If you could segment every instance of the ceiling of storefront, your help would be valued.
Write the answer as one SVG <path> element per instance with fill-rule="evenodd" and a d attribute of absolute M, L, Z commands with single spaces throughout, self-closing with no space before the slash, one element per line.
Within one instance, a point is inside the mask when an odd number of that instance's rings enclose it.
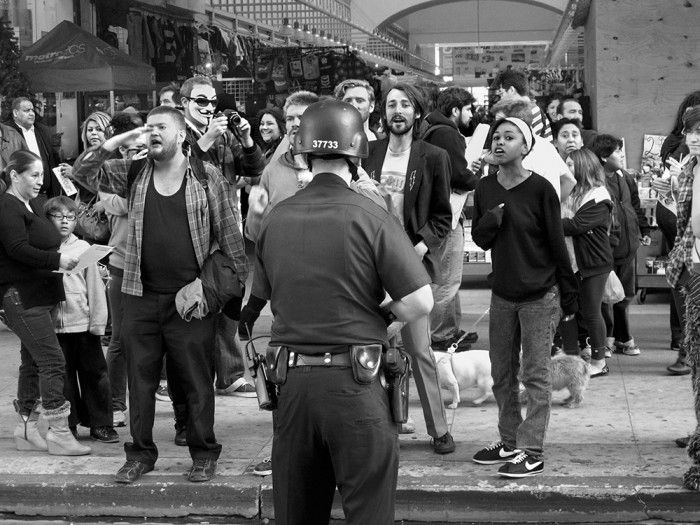
<path fill-rule="evenodd" d="M 478 44 L 537 42 L 551 42 L 567 5 L 568 0 L 381 0 L 351 0 L 353 18 L 367 26 L 375 27 L 394 22 L 409 33 L 409 49 L 414 50 L 416 46 L 433 47 L 435 43 L 447 46 Z"/>

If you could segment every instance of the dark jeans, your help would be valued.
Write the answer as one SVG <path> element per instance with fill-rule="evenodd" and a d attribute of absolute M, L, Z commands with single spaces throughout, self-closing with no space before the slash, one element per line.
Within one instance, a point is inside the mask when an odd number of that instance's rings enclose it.
<path fill-rule="evenodd" d="M 76 427 L 78 423 L 92 428 L 105 426 L 112 427 L 113 423 L 111 407 L 111 392 L 106 361 L 102 350 L 100 336 L 94 335 L 88 332 L 78 333 L 59 333 L 57 337 L 64 354 L 66 365 L 66 376 L 64 388 L 64 395 L 71 404 L 71 410 L 69 418 L 69 424 Z"/>
<path fill-rule="evenodd" d="M 107 291 L 111 315 L 112 331 L 106 359 L 112 395 L 112 411 L 126 411 L 126 393 L 127 389 L 126 366 L 126 360 L 121 344 L 121 328 L 124 309 L 123 304 L 123 294 L 121 290 L 124 271 L 110 266 L 110 279 Z"/>
<path fill-rule="evenodd" d="M 245 365 L 241 348 L 237 335 L 238 331 L 238 321 L 231 319 L 222 313 L 217 313 L 215 317 L 216 334 L 215 339 L 215 359 L 216 389 L 225 389 L 244 376 Z"/>
<path fill-rule="evenodd" d="M 677 226 L 677 216 L 660 203 L 657 203 L 656 210 L 656 214 L 657 222 L 668 247 L 673 247 L 675 239 Z M 678 307 L 678 302 L 675 298 L 671 303 L 670 313 L 671 345 L 672 348 L 680 348 L 683 343 L 684 331 L 682 316 Z M 683 303 L 683 310 L 686 308 Z"/>
<path fill-rule="evenodd" d="M 616 341 L 623 343 L 630 341 L 632 337 L 629 324 L 628 307 L 631 299 L 634 295 L 636 291 L 634 281 L 634 269 L 635 257 L 621 264 L 615 264 L 614 269 L 622 284 L 625 292 L 626 297 L 621 301 L 613 305 L 603 303 L 601 309 L 606 327 L 606 337 L 614 337 Z"/>
<path fill-rule="evenodd" d="M 56 336 L 51 315 L 52 306 L 39 306 L 25 309 L 18 292 L 15 288 L 9 288 L 3 297 L 2 303 L 4 308 L 8 326 L 18 337 L 21 343 L 20 352 L 21 360 L 19 371 L 17 397 L 23 414 L 29 414 L 40 397 L 44 409 L 57 409 L 65 404 L 64 392 L 65 364 L 64 356 Z"/>
<path fill-rule="evenodd" d="M 130 429 L 133 442 L 125 445 L 127 459 L 141 461 L 152 465 L 157 461 L 158 451 L 152 436 L 155 411 L 155 393 L 159 383 L 163 357 L 167 355 L 167 371 L 174 399 L 185 399 L 187 410 L 187 440 L 191 457 L 218 459 L 222 446 L 216 442 L 213 428 L 214 422 L 213 356 L 214 350 L 214 321 L 212 315 L 203 319 L 186 322 L 180 317 L 175 308 L 175 295 L 145 292 L 142 297 L 124 295 L 124 314 L 122 326 L 122 343 L 127 357 L 130 415 Z"/>
<path fill-rule="evenodd" d="M 346 523 L 350 525 L 393 525 L 398 465 L 398 445 L 397 426 L 391 419 L 388 396 L 378 380 L 368 386 L 355 383 L 350 368 L 334 367 L 306 367 L 289 369 L 287 380 L 281 388 L 278 409 L 273 412 L 273 437 L 272 460 L 275 521 L 278 525 L 328 525 L 330 518 L 331 506 L 336 486 L 340 492 Z"/>
<path fill-rule="evenodd" d="M 606 328 L 601 309 L 602 299 L 609 272 L 602 274 L 591 276 L 581 280 L 579 297 L 580 315 L 580 321 L 587 331 L 590 341 L 592 352 L 592 359 L 604 359 Z M 565 351 L 571 348 L 578 348 L 579 333 L 578 324 L 578 318 L 570 321 L 561 323 L 560 329 L 564 342 Z"/>
<path fill-rule="evenodd" d="M 554 332 L 560 318 L 560 295 L 558 287 L 554 286 L 541 299 L 513 303 L 492 293 L 489 325 L 491 372 L 494 383 L 492 388 L 498 407 L 498 428 L 502 441 L 510 447 L 523 450 L 536 457 L 542 457 L 545 437 L 551 410 L 551 381 L 549 363 Z M 528 400 L 526 417 L 523 421 L 519 392 L 519 374 L 522 366 L 521 380 L 527 391 Z M 519 355 L 522 348 L 522 363 Z"/>

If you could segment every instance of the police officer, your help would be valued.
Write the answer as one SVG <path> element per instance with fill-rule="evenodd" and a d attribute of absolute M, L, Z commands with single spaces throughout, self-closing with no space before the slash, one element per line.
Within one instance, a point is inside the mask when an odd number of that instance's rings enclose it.
<path fill-rule="evenodd" d="M 252 294 L 270 300 L 274 319 L 269 350 L 283 350 L 277 366 L 288 364 L 285 381 L 279 386 L 279 405 L 273 414 L 274 430 L 272 460 L 275 518 L 277 524 L 328 524 L 335 487 L 339 487 L 347 524 L 394 524 L 394 504 L 398 465 L 397 425 L 392 421 L 388 396 L 380 381 L 370 373 L 377 368 L 374 359 L 361 360 L 362 351 L 386 345 L 386 323 L 380 304 L 387 292 L 394 299 L 386 306 L 398 319 L 409 322 L 430 312 L 433 303 L 430 280 L 405 232 L 394 218 L 369 199 L 351 190 L 349 184 L 357 172 L 358 158 L 367 156 L 368 148 L 360 113 L 350 105 L 333 99 L 312 104 L 304 113 L 295 141 L 295 151 L 306 155 L 314 177 L 307 187 L 277 205 L 263 222 L 256 250 L 256 268 Z"/>

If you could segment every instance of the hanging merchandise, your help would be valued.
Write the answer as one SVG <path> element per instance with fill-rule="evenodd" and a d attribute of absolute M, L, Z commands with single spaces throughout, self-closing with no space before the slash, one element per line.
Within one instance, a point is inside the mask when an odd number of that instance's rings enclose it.
<path fill-rule="evenodd" d="M 282 50 L 275 53 L 273 60 L 271 78 L 274 83 L 275 91 L 278 93 L 284 93 L 288 91 L 287 74 L 287 65 L 288 61 L 286 52 Z"/>
<path fill-rule="evenodd" d="M 321 54 L 319 58 L 320 86 L 321 90 L 330 90 L 335 85 L 334 81 L 334 72 L 339 61 L 333 51 L 329 51 L 328 53 Z"/>
<path fill-rule="evenodd" d="M 272 55 L 268 53 L 265 53 L 260 55 L 256 64 L 255 79 L 258 82 L 262 84 L 267 84 L 271 80 L 271 76 L 273 64 L 273 59 Z"/>
<path fill-rule="evenodd" d="M 304 77 L 304 72 L 302 64 L 302 57 L 301 52 L 297 50 L 294 50 L 287 53 L 289 60 L 289 67 L 290 77 L 293 79 L 299 79 Z"/>
<path fill-rule="evenodd" d="M 305 80 L 312 80 L 314 81 L 320 79 L 319 59 L 318 55 L 314 52 L 310 52 L 305 54 L 302 58 L 303 74 Z"/>

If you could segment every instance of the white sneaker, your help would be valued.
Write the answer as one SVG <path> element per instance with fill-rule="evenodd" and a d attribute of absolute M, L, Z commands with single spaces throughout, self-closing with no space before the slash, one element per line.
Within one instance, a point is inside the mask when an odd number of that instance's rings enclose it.
<path fill-rule="evenodd" d="M 126 411 L 116 410 L 113 413 L 113 427 L 125 427 L 127 419 L 126 416 Z"/>

